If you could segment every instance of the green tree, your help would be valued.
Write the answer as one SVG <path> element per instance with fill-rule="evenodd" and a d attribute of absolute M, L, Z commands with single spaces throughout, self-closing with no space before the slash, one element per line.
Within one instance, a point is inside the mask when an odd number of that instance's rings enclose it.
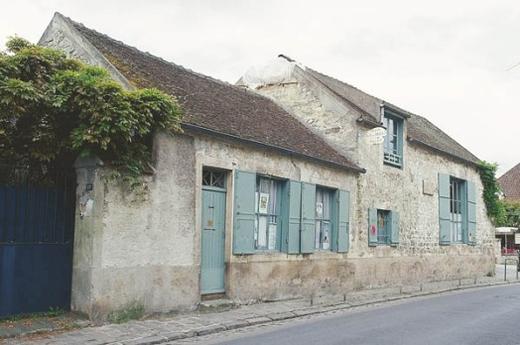
<path fill-rule="evenodd" d="M 153 134 L 160 129 L 172 134 L 180 132 L 181 109 L 173 98 L 156 89 L 125 90 L 102 69 L 84 64 L 80 61 L 68 58 L 60 51 L 35 45 L 19 37 L 13 37 L 8 40 L 5 51 L 0 52 L 0 161 L 23 164 L 46 172 L 57 166 L 71 166 L 74 159 L 80 155 L 96 155 L 125 179 L 136 179 L 151 166 L 152 152 Z"/>
<path fill-rule="evenodd" d="M 505 220 L 503 224 L 504 225 L 510 227 L 515 227 L 520 229 L 520 202 L 503 201 L 503 204 L 505 208 Z"/>

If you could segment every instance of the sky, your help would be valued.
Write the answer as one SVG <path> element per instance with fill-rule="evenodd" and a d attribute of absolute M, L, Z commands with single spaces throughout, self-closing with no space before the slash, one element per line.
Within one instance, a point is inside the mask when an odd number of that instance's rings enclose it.
<path fill-rule="evenodd" d="M 204 74 L 233 83 L 252 66 L 266 63 L 282 53 L 305 65 L 341 80 L 414 113 L 425 116 L 481 159 L 500 164 L 498 176 L 520 162 L 520 66 L 511 68 L 520 62 L 520 3 L 516 0 L 438 0 L 434 1 L 406 0 L 381 1 L 367 0 L 320 1 L 228 0 L 201 1 L 151 0 L 147 1 L 127 0 L 80 1 L 44 0 L 0 0 L 0 48 L 8 37 L 16 34 L 37 43 L 55 11 L 135 47 Z"/>

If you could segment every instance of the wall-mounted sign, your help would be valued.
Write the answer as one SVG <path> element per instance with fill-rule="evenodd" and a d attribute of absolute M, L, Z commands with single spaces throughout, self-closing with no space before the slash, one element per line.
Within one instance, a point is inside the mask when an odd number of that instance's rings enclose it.
<path fill-rule="evenodd" d="M 379 127 L 372 129 L 367 132 L 366 136 L 369 143 L 375 145 L 384 143 L 384 139 L 386 135 L 386 129 Z"/>
<path fill-rule="evenodd" d="M 423 194 L 432 196 L 435 194 L 435 190 L 436 188 L 435 183 L 430 180 L 423 179 Z"/>
<path fill-rule="evenodd" d="M 520 244 L 520 233 L 515 233 L 515 244 Z"/>

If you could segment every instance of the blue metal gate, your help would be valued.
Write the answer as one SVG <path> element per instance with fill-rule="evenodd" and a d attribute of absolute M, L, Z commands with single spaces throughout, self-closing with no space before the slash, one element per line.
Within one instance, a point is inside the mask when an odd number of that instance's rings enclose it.
<path fill-rule="evenodd" d="M 73 171 L 62 170 L 51 173 L 41 174 L 25 167 L 17 167 L 0 165 L 0 317 L 22 313 L 43 312 L 53 308 L 69 310 L 70 306 L 75 199 L 75 175 Z"/>

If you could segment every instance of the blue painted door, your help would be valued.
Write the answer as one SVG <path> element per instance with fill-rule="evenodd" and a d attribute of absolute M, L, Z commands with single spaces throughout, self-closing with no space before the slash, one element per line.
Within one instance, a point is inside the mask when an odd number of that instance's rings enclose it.
<path fill-rule="evenodd" d="M 224 249 L 225 251 L 225 224 L 226 194 L 225 190 L 214 187 L 203 187 L 202 196 L 202 230 L 201 267 L 201 294 L 221 293 L 225 292 L 224 278 L 225 274 Z"/>

